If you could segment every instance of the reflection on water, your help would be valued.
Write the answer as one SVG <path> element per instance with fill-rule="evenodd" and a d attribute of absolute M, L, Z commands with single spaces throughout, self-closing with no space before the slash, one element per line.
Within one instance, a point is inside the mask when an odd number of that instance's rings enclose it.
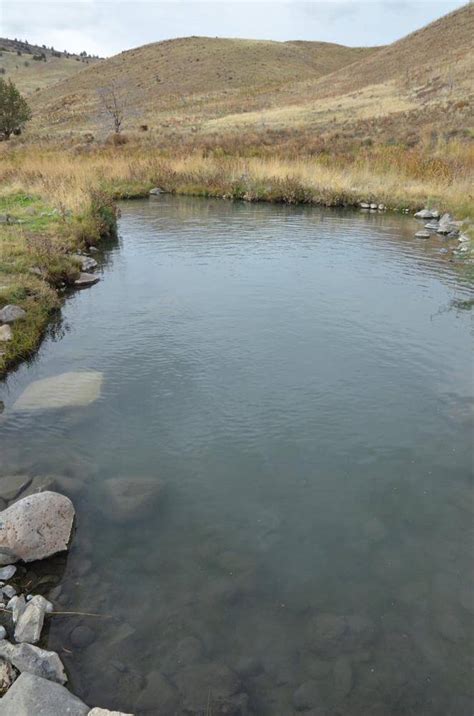
<path fill-rule="evenodd" d="M 41 484 L 70 494 L 78 510 L 77 530 L 70 554 L 24 569 L 23 582 L 52 597 L 58 609 L 102 615 L 56 617 L 44 642 L 59 651 L 69 671 L 73 689 L 89 703 L 146 714 L 355 715 L 468 716 L 472 711 L 472 468 L 470 446 L 473 395 L 469 360 L 470 312 L 439 310 L 470 297 L 447 259 L 439 255 L 440 239 L 420 242 L 412 238 L 418 224 L 407 218 L 165 197 L 123 205 L 120 246 L 108 255 L 101 284 L 68 300 L 61 334 L 46 341 L 36 361 L 12 375 L 0 392 L 6 407 L 0 426 L 1 473 L 28 472 Z M 31 414 L 11 409 L 17 398 L 30 382 L 67 371 L 103 371 L 102 397 L 88 406 Z"/>

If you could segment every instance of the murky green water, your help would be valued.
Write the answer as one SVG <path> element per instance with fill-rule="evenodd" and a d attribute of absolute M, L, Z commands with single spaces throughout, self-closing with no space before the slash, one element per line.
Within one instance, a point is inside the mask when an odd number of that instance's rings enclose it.
<path fill-rule="evenodd" d="M 141 714 L 219 714 L 359 716 L 469 716 L 472 712 L 472 415 L 471 312 L 448 308 L 470 294 L 446 256 L 438 254 L 443 242 L 413 239 L 418 224 L 412 218 L 166 197 L 123 204 L 119 243 L 104 259 L 100 284 L 69 299 L 55 335 L 45 342 L 36 361 L 18 370 L 0 389 L 6 408 L 0 427 L 1 473 L 52 476 L 50 484 L 72 496 L 77 509 L 77 529 L 70 554 L 28 567 L 21 579 L 33 590 L 52 595 L 58 609 L 101 615 L 55 617 L 43 644 L 58 650 L 69 671 L 71 686 L 86 702 Z M 13 412 L 13 403 L 30 382 L 65 371 L 100 370 L 104 375 L 101 398 L 87 407 L 29 414 Z M 134 481 L 131 494 L 140 497 L 142 477 L 160 482 L 160 490 L 129 514 L 115 515 L 107 480 L 119 477 Z"/>

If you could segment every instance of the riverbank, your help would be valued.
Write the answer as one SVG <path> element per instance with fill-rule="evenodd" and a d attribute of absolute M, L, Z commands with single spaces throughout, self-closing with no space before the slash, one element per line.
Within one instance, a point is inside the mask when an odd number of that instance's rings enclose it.
<path fill-rule="evenodd" d="M 50 144 L 32 145 L 12 142 L 1 146 L 2 159 L 0 177 L 0 307 L 15 305 L 25 312 L 14 325 L 4 329 L 7 339 L 0 344 L 0 376 L 34 353 L 42 339 L 53 315 L 59 310 L 66 290 L 74 286 L 84 268 L 79 254 L 116 234 L 115 200 L 147 196 L 154 185 L 170 193 L 249 201 L 353 207 L 376 205 L 388 210 L 412 213 L 427 206 L 452 213 L 459 220 L 473 215 L 470 187 L 469 157 L 462 163 L 458 154 L 448 153 L 444 161 L 407 152 L 378 151 L 349 161 L 339 156 L 330 161 L 325 157 L 306 159 L 297 158 L 220 156 L 214 152 L 209 157 L 202 152 L 174 157 L 133 139 L 123 145 L 112 146 L 89 142 L 66 147 Z M 465 232 L 472 239 L 472 229 L 468 225 Z"/>

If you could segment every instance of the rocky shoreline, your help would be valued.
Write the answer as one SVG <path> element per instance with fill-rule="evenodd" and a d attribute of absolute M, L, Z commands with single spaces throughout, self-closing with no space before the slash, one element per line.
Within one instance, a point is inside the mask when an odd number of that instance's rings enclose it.
<path fill-rule="evenodd" d="M 86 705 L 66 688 L 67 678 L 63 663 L 57 653 L 38 647 L 46 618 L 55 618 L 54 604 L 39 594 L 17 592 L 17 588 L 11 583 L 17 571 L 16 563 L 20 561 L 26 563 L 45 559 L 68 549 L 71 541 L 75 516 L 74 506 L 68 497 L 54 491 L 43 491 L 27 495 L 0 512 L 0 595 L 0 610 L 5 626 L 0 626 L 0 716 L 36 716 L 40 713 L 50 716 L 107 716 L 132 716 L 123 713 Z M 16 476 L 2 482 L 2 494 L 10 489 L 10 494 L 21 491 L 20 478 Z"/>

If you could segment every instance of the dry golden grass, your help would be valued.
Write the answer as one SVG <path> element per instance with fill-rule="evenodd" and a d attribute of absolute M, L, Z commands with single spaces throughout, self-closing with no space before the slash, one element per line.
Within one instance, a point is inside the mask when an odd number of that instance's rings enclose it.
<path fill-rule="evenodd" d="M 474 162 L 474 150 L 457 141 L 441 145 L 427 156 L 425 149 L 402 151 L 398 148 L 374 148 L 353 156 L 322 156 L 318 158 L 248 157 L 227 156 L 212 152 L 207 155 L 201 151 L 179 155 L 167 153 L 152 145 L 149 139 L 142 140 L 138 138 L 121 147 L 99 146 L 81 155 L 46 143 L 40 146 L 3 145 L 0 167 L 0 183 L 3 193 L 29 192 L 50 202 L 61 211 L 81 212 L 88 203 L 91 189 L 103 190 L 117 196 L 147 193 L 151 186 L 158 184 L 171 191 L 261 200 L 304 201 L 329 205 L 343 204 L 352 205 L 365 200 L 376 200 L 393 208 L 422 206 L 434 202 L 463 216 L 472 213 L 472 182 Z"/>

